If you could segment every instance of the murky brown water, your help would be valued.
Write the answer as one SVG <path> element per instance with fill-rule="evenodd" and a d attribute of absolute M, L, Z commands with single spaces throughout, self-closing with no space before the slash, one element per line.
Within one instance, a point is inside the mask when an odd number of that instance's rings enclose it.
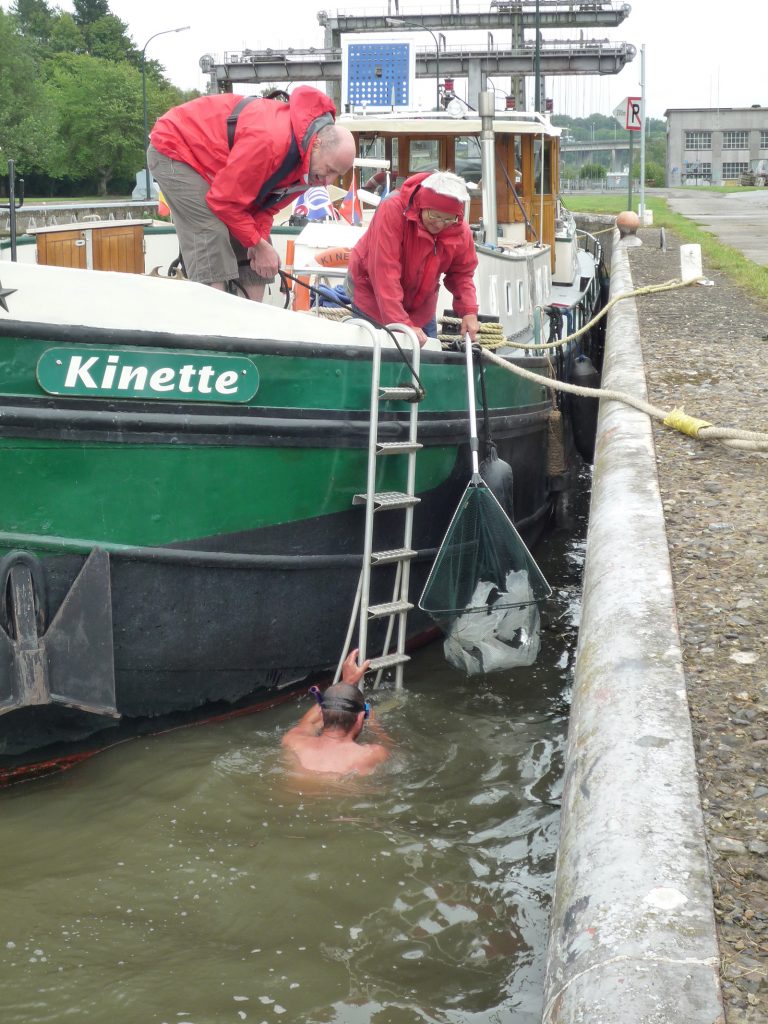
<path fill-rule="evenodd" d="M 99 1024 L 207 1024 L 288 1021 L 298 1024 L 411 1024 L 424 1021 L 469 1024 L 531 1024 L 540 1020 L 547 921 L 558 829 L 558 801 L 582 552 L 581 535 L 557 533 L 537 554 L 555 591 L 537 665 L 475 681 L 446 667 L 440 643 L 418 654 L 407 672 L 407 693 L 380 695 L 381 722 L 398 742 L 394 760 L 370 778 L 344 783 L 296 781 L 281 758 L 279 737 L 301 711 L 293 704 L 248 718 L 128 742 L 63 775 L 0 793 L 3 824 L 0 848 L 0 1018 L 4 1024 L 75 1021 Z"/>

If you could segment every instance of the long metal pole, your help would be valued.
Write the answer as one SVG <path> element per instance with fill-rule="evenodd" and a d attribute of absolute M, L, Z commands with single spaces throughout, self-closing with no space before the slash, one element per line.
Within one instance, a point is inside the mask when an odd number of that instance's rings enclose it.
<path fill-rule="evenodd" d="M 632 212 L 632 176 L 633 154 L 634 131 L 630 130 L 629 133 L 629 161 L 628 184 L 628 210 Z"/>
<path fill-rule="evenodd" d="M 147 151 L 149 143 L 148 120 L 148 112 L 146 78 L 146 49 L 150 42 L 155 38 L 161 35 L 175 33 L 188 30 L 191 26 L 185 26 L 172 29 L 160 31 L 149 37 L 141 51 L 142 57 L 142 94 L 143 116 L 144 156 L 145 188 L 145 200 L 149 201 L 151 197 L 150 175 L 148 166 Z"/>
<path fill-rule="evenodd" d="M 534 112 L 540 112 L 540 9 L 539 0 L 536 0 L 535 9 L 535 39 L 534 62 Z"/>
<path fill-rule="evenodd" d="M 10 245 L 11 261 L 17 262 L 17 240 L 16 217 L 15 173 L 15 160 L 8 160 L 8 182 L 9 216 Z"/>
<path fill-rule="evenodd" d="M 435 42 L 436 52 L 436 110 L 440 110 L 440 77 L 439 44 L 439 40 L 435 33 L 431 30 L 425 27 L 425 30 L 429 32 Z"/>
<path fill-rule="evenodd" d="M 495 111 L 495 94 L 490 91 L 481 91 L 478 96 L 478 109 L 481 119 L 482 206 L 482 213 L 485 244 L 498 245 L 498 227 L 496 193 L 495 136 L 493 123 Z"/>
<path fill-rule="evenodd" d="M 646 129 L 645 106 L 645 43 L 641 47 L 641 95 L 640 99 L 641 109 L 640 152 L 640 192 L 639 211 L 641 219 L 641 224 L 644 224 L 645 218 L 645 172 L 646 150 Z"/>
<path fill-rule="evenodd" d="M 148 114 L 146 80 L 146 44 L 142 52 L 142 91 L 143 113 L 143 141 L 145 184 L 145 200 L 149 201 L 151 197 L 150 177 L 147 153 L 149 143 L 148 132 Z"/>

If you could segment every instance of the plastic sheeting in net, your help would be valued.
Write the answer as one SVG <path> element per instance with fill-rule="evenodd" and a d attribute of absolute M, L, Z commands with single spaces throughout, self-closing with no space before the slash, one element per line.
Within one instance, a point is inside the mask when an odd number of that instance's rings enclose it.
<path fill-rule="evenodd" d="M 472 675 L 534 663 L 539 649 L 539 602 L 549 597 L 551 590 L 514 526 L 490 490 L 483 484 L 471 483 L 466 489 L 441 546 L 419 602 L 419 607 L 434 618 L 446 634 L 444 649 L 450 663 Z"/>

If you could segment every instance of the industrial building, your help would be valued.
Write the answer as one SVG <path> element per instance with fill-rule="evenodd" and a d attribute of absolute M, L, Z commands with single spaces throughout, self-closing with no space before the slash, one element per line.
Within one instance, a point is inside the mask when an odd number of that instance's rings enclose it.
<path fill-rule="evenodd" d="M 749 171 L 753 161 L 768 158 L 768 107 L 757 104 L 747 108 L 671 108 L 664 111 L 667 122 L 667 154 L 666 181 L 668 186 L 738 183 L 741 177 Z"/>

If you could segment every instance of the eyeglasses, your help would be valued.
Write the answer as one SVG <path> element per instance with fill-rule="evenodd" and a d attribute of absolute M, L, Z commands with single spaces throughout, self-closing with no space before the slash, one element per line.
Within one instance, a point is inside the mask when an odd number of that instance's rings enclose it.
<path fill-rule="evenodd" d="M 425 209 L 423 212 L 425 217 L 430 221 L 436 223 L 441 223 L 444 225 L 449 225 L 456 224 L 459 219 L 457 215 L 447 215 L 431 209 Z"/>

